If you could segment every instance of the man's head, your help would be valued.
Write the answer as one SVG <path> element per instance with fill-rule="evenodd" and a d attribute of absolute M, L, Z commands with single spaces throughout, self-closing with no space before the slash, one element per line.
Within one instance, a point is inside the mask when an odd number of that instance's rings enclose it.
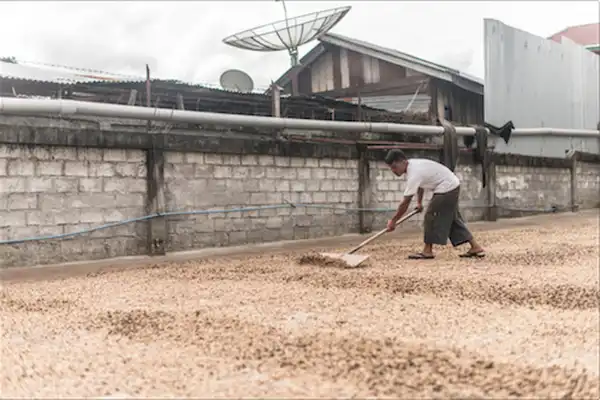
<path fill-rule="evenodd" d="M 401 150 L 393 149 L 388 152 L 386 156 L 384 161 L 390 168 L 392 172 L 398 176 L 403 175 L 406 171 L 408 165 L 408 161 L 405 154 Z"/>

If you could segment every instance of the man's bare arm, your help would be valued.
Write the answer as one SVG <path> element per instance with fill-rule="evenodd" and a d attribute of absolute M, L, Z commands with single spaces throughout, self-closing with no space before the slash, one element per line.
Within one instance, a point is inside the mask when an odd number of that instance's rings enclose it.
<path fill-rule="evenodd" d="M 420 187 L 419 186 L 417 193 L 417 200 L 418 204 L 422 204 L 423 197 L 424 193 L 424 189 Z"/>
<path fill-rule="evenodd" d="M 403 200 L 398 207 L 397 211 L 393 218 L 391 219 L 395 222 L 397 222 L 406 212 L 409 206 L 413 196 L 409 196 L 405 196 Z"/>

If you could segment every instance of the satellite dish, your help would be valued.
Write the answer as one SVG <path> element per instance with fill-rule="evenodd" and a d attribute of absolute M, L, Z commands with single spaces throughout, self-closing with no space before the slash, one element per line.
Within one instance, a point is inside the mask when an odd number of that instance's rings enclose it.
<path fill-rule="evenodd" d="M 223 89 L 242 92 L 251 92 L 254 87 L 253 81 L 249 75 L 242 71 L 235 69 L 230 69 L 222 73 L 220 77 L 220 83 Z"/>
<path fill-rule="evenodd" d="M 290 55 L 292 67 L 298 65 L 298 47 L 317 38 L 331 29 L 346 15 L 351 8 L 350 6 L 342 7 L 311 13 L 288 19 L 285 2 L 281 0 L 284 8 L 285 19 L 240 32 L 222 40 L 226 44 L 243 49 L 263 52 L 287 50 Z"/>

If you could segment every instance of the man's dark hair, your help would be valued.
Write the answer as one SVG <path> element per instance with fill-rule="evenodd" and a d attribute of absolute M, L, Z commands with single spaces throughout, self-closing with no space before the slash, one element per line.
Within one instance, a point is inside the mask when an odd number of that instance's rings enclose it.
<path fill-rule="evenodd" d="M 402 151 L 398 149 L 392 149 L 386 155 L 384 160 L 387 165 L 391 165 L 393 163 L 397 161 L 400 161 L 407 160 L 407 158 L 403 151 Z"/>

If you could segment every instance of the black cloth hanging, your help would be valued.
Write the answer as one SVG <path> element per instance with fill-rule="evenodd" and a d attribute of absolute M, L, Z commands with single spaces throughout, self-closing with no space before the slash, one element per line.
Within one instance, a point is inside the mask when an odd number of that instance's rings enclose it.
<path fill-rule="evenodd" d="M 458 146 L 458 142 L 455 127 L 449 122 L 445 120 L 440 121 L 444 129 L 443 144 L 443 161 L 444 165 L 448 167 L 452 172 L 455 168 L 458 160 L 459 153 Z"/>

